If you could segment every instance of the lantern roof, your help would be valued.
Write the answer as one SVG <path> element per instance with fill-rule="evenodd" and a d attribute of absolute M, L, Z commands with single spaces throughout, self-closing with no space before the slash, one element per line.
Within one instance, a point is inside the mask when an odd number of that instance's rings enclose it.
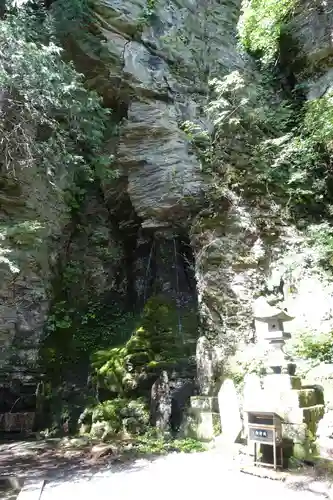
<path fill-rule="evenodd" d="M 284 322 L 293 320 L 294 318 L 285 311 L 275 306 L 270 305 L 264 297 L 257 300 L 255 307 L 254 316 L 257 320 L 264 322 L 268 322 L 271 320 L 279 320 Z"/>

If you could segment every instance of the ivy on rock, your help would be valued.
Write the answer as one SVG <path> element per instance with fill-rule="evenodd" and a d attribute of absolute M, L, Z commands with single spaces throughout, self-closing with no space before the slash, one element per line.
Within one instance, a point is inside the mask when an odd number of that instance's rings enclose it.
<path fill-rule="evenodd" d="M 280 38 L 286 21 L 290 16 L 297 5 L 298 0 L 243 0 L 242 9 L 242 13 L 239 23 L 239 33 L 242 44 L 247 51 L 259 57 L 264 64 L 273 62 L 278 52 Z"/>

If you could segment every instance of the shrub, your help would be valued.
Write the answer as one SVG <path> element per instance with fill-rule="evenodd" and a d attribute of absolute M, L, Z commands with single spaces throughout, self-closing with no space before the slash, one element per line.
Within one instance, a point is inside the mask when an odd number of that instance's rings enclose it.
<path fill-rule="evenodd" d="M 333 332 L 316 336 L 313 336 L 313 334 L 306 332 L 298 335 L 293 344 L 292 349 L 293 354 L 301 358 L 319 362 L 332 363 L 333 361 Z"/>
<path fill-rule="evenodd" d="M 243 10 L 239 25 L 239 32 L 241 41 L 246 50 L 260 56 L 263 62 L 271 62 L 276 54 L 278 49 L 279 41 L 284 24 L 284 22 L 289 16 L 296 4 L 296 0 L 243 0 Z"/>
<path fill-rule="evenodd" d="M 149 412 L 144 401 L 141 399 L 131 400 L 116 398 L 116 399 L 105 401 L 90 409 L 91 419 L 92 423 L 101 422 L 106 422 L 111 430 L 116 434 L 122 431 L 124 431 L 134 435 L 143 433 L 146 431 L 149 424 Z"/>
<path fill-rule="evenodd" d="M 83 77 L 75 69 L 71 63 L 66 63 L 62 58 L 62 49 L 57 45 L 51 17 L 39 2 L 28 2 L 20 8 L 9 10 L 0 25 L 0 50 L 1 54 L 0 77 L 0 85 L 3 97 L 4 118 L 0 120 L 1 143 L 3 171 L 15 175 L 15 165 L 27 167 L 36 165 L 40 174 L 45 176 L 52 186 L 55 181 L 65 175 L 71 180 L 78 172 L 87 179 L 92 178 L 92 171 L 101 172 L 101 168 L 110 163 L 110 159 L 104 156 L 101 150 L 110 112 L 103 108 L 101 100 L 96 93 L 85 90 Z"/>

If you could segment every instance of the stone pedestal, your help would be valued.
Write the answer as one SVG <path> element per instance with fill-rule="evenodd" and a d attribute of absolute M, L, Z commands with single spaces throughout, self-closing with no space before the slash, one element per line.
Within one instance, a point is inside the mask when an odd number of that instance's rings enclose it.
<path fill-rule="evenodd" d="M 182 432 L 185 437 L 191 437 L 203 441 L 211 441 L 218 435 L 221 433 L 220 417 L 218 410 L 218 397 L 200 396 L 191 397 L 191 404 L 182 428 Z"/>
<path fill-rule="evenodd" d="M 308 459 L 316 454 L 315 445 L 315 438 L 318 424 L 324 413 L 324 405 L 323 394 L 319 389 L 309 387 L 303 388 L 299 377 L 282 374 L 271 374 L 263 377 L 262 383 L 263 389 L 256 396 L 253 400 L 252 405 L 247 398 L 247 404 L 244 411 L 271 411 L 277 413 L 283 420 L 283 438 L 288 442 L 292 443 L 293 451 L 293 455 L 301 459 Z"/>
<path fill-rule="evenodd" d="M 286 310 L 276 306 L 276 301 L 269 300 L 262 296 L 255 303 L 255 320 L 262 334 L 262 340 L 267 344 L 267 356 L 265 366 L 266 374 L 261 381 L 262 390 L 255 393 L 255 398 L 251 399 L 251 394 L 247 397 L 245 410 L 255 412 L 274 412 L 283 419 L 283 438 L 285 443 L 291 444 L 294 456 L 303 459 L 309 458 L 316 453 L 315 446 L 315 439 L 318 423 L 324 414 L 324 406 L 323 393 L 317 388 L 309 386 L 302 387 L 301 379 L 295 375 L 296 366 L 284 350 L 285 340 L 291 337 L 284 329 L 285 323 L 293 319 Z"/>
<path fill-rule="evenodd" d="M 317 446 L 319 453 L 322 458 L 333 459 L 333 364 L 326 364 L 322 363 L 309 371 L 306 376 L 305 383 L 309 385 L 311 384 L 322 389 L 324 393 L 325 403 L 325 408 L 326 412 L 323 418 L 320 422 L 317 431 Z"/>

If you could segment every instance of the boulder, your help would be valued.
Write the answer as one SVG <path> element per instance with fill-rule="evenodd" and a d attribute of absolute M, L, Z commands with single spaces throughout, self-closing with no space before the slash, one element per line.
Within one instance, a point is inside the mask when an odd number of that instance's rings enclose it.
<path fill-rule="evenodd" d="M 151 412 L 151 423 L 163 432 L 168 430 L 171 413 L 171 397 L 169 385 L 169 380 L 167 372 L 163 371 L 158 379 L 154 383 L 151 390 L 151 400 L 150 404 Z"/>

